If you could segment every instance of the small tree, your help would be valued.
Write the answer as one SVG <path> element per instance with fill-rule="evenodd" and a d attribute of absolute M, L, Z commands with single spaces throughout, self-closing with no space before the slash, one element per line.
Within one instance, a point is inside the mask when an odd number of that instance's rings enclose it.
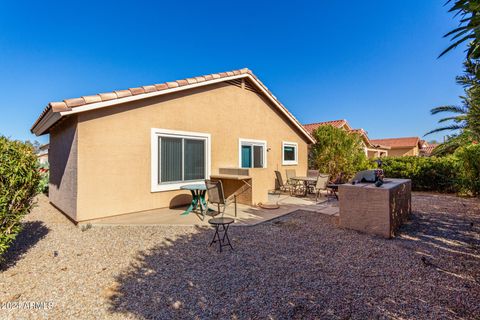
<path fill-rule="evenodd" d="M 321 126 L 312 133 L 317 142 L 311 147 L 309 157 L 309 166 L 322 172 L 329 173 L 332 178 L 335 178 L 342 173 L 345 180 L 351 178 L 357 171 L 366 169 L 368 166 L 368 161 L 365 153 L 363 149 L 361 138 L 356 134 L 350 133 L 342 129 L 331 126 Z"/>
<path fill-rule="evenodd" d="M 23 142 L 10 140 L 0 135 L 0 256 L 7 250 L 9 246 L 21 229 L 21 218 L 31 210 L 33 204 L 33 200 L 39 189 L 40 174 L 38 168 L 38 164 L 36 155 L 32 146 Z"/>

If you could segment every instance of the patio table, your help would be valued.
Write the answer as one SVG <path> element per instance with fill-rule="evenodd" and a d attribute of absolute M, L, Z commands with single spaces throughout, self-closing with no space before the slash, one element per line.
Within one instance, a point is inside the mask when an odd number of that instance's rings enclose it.
<path fill-rule="evenodd" d="M 292 179 L 290 180 L 301 181 L 304 185 L 304 192 L 303 196 L 305 197 L 307 196 L 308 188 L 308 183 L 316 182 L 317 181 L 317 177 L 300 176 L 296 176 L 289 179 Z"/>
<path fill-rule="evenodd" d="M 190 205 L 185 212 L 184 212 L 180 215 L 187 215 L 191 212 L 197 210 L 199 207 L 201 213 L 208 208 L 205 198 L 206 190 L 206 185 L 204 184 L 192 184 L 190 185 L 186 185 L 179 188 L 182 190 L 188 190 L 191 192 L 192 196 L 192 201 Z"/>

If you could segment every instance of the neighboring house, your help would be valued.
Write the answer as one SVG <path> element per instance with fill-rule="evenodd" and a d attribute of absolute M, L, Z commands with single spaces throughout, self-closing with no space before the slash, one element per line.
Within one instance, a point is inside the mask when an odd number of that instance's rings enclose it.
<path fill-rule="evenodd" d="M 307 124 L 304 125 L 305 129 L 311 134 L 312 134 L 314 130 L 321 126 L 329 125 L 333 126 L 337 128 L 343 129 L 349 132 L 360 135 L 362 140 L 363 146 L 364 151 L 368 158 L 375 158 L 387 156 L 390 148 L 387 146 L 373 144 L 369 138 L 367 132 L 363 129 L 354 129 L 348 124 L 347 120 L 337 120 L 322 122 Z"/>
<path fill-rule="evenodd" d="M 45 144 L 41 146 L 40 146 L 38 151 L 37 154 L 37 158 L 39 162 L 41 165 L 48 164 L 48 154 L 49 144 Z"/>
<path fill-rule="evenodd" d="M 402 156 L 418 156 L 420 152 L 422 145 L 421 141 L 419 137 L 404 137 L 402 138 L 397 138 L 377 139 L 373 139 L 370 141 L 374 144 L 389 146 L 391 148 L 389 152 L 389 156 L 397 157 Z"/>
<path fill-rule="evenodd" d="M 431 156 L 433 151 L 439 144 L 430 144 L 425 142 L 422 146 L 422 147 L 419 152 L 420 155 L 423 156 Z"/>
<path fill-rule="evenodd" d="M 249 69 L 233 71 L 82 97 L 49 103 L 31 129 L 36 135 L 50 134 L 49 162 L 50 166 L 50 202 L 76 222 L 123 214 L 181 205 L 190 201 L 189 192 L 180 190 L 181 186 L 194 183 L 203 183 L 204 179 L 216 176 L 225 181 L 227 195 L 249 184 L 249 196 L 239 200 L 251 205 L 268 201 L 268 190 L 275 188 L 275 170 L 280 170 L 284 174 L 286 168 L 293 168 L 300 174 L 305 174 L 307 169 L 307 147 L 315 141 L 295 118 L 258 79 Z M 245 184 L 233 177 L 220 174 L 220 168 L 240 168 L 248 168 L 242 177 Z"/>

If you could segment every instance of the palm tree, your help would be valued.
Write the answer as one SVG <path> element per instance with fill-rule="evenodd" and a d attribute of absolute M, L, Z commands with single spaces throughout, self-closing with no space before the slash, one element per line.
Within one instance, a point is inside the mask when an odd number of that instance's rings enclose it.
<path fill-rule="evenodd" d="M 460 22 L 460 26 L 444 35 L 444 37 L 451 37 L 450 41 L 454 42 L 442 52 L 439 57 L 442 56 L 464 42 L 469 41 L 469 46 L 467 52 L 467 59 L 480 59 L 480 0 L 456 0 L 448 12 L 456 12 L 455 16 L 461 16 Z M 452 2 L 452 0 L 447 0 L 446 5 Z"/>
<path fill-rule="evenodd" d="M 430 131 L 424 136 L 431 134 L 444 131 L 454 131 L 458 130 L 463 131 L 467 130 L 472 131 L 473 135 L 480 137 L 479 114 L 480 116 L 480 77 L 476 77 L 480 69 L 479 62 L 468 59 L 464 63 L 464 74 L 456 78 L 457 83 L 461 85 L 465 88 L 465 96 L 460 96 L 462 103 L 460 106 L 452 105 L 441 106 L 431 109 L 431 114 L 434 115 L 441 113 L 453 113 L 454 115 L 443 118 L 438 121 L 440 123 L 450 122 L 450 123 Z"/>

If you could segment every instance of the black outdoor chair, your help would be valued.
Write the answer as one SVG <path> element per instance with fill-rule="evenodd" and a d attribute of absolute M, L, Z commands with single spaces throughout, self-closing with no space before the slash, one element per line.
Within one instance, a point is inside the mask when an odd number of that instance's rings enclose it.
<path fill-rule="evenodd" d="M 225 200 L 223 185 L 221 181 L 205 180 L 208 198 L 208 203 L 215 204 L 217 205 L 217 212 L 222 216 L 209 219 L 208 221 L 215 229 L 215 233 L 210 245 L 218 241 L 219 245 L 220 252 L 222 252 L 222 247 L 229 246 L 233 250 L 230 240 L 228 236 L 228 230 L 230 225 L 234 222 L 233 218 L 224 217 L 225 208 L 233 202 L 235 206 L 235 216 L 237 216 L 237 211 L 236 194 Z M 224 236 L 220 237 L 220 232 L 222 232 Z"/>

